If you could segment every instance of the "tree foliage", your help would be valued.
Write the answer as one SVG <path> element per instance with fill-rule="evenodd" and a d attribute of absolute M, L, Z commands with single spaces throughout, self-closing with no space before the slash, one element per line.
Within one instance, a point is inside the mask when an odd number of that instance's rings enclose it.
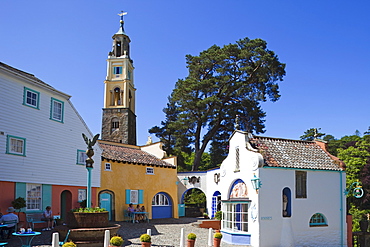
<path fill-rule="evenodd" d="M 187 55 L 186 59 L 187 67 L 189 72 L 187 78 L 178 80 L 170 97 L 167 106 L 164 110 L 167 118 L 161 123 L 162 127 L 155 126 L 148 132 L 153 133 L 163 141 L 167 142 L 167 152 L 174 153 L 178 150 L 188 152 L 190 148 L 195 155 L 192 167 L 193 171 L 198 170 L 202 156 L 208 145 L 212 142 L 211 156 L 218 159 L 212 161 L 214 165 L 218 165 L 226 152 L 225 144 L 228 139 L 224 136 L 229 136 L 234 129 L 233 125 L 236 114 L 242 116 L 246 123 L 248 131 L 258 133 L 264 133 L 264 118 L 266 114 L 262 109 L 260 103 L 269 100 L 276 101 L 280 98 L 279 89 L 277 82 L 282 80 L 285 73 L 285 64 L 280 63 L 274 52 L 267 49 L 267 43 L 261 39 L 252 40 L 245 38 L 232 44 L 221 47 L 214 45 L 197 56 Z M 217 157 L 212 154 L 222 154 Z"/>

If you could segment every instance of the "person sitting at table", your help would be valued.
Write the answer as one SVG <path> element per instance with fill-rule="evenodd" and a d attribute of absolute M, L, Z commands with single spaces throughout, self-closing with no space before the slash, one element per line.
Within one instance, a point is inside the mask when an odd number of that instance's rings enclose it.
<path fill-rule="evenodd" d="M 140 214 L 136 214 L 135 217 L 135 222 L 138 223 L 139 223 L 140 219 L 141 221 L 142 215 Z M 141 212 L 140 205 L 138 204 L 135 210 L 135 212 Z"/>
<path fill-rule="evenodd" d="M 140 210 L 142 212 L 146 212 L 145 209 L 144 205 L 143 205 Z"/>
<path fill-rule="evenodd" d="M 42 220 L 47 222 L 47 228 L 46 228 L 43 230 L 49 231 L 53 227 L 53 223 L 54 221 L 52 213 L 51 208 L 50 206 L 47 206 L 45 211 L 43 213 Z"/>
<path fill-rule="evenodd" d="M 15 225 L 19 222 L 18 216 L 13 212 L 15 211 L 14 207 L 9 207 L 7 210 L 8 214 L 3 215 L 0 219 L 0 223 L 6 223 L 10 221 L 16 221 L 16 223 L 7 224 L 7 227 L 1 227 L 0 230 L 0 236 L 2 240 L 3 238 L 3 234 L 5 230 L 9 232 L 8 233 L 7 238 L 9 239 L 11 235 L 14 230 Z"/>
<path fill-rule="evenodd" d="M 133 215 L 135 214 L 133 214 L 135 211 L 135 209 L 132 204 L 129 204 L 129 207 L 127 209 L 128 216 L 132 219 L 134 216 Z"/>

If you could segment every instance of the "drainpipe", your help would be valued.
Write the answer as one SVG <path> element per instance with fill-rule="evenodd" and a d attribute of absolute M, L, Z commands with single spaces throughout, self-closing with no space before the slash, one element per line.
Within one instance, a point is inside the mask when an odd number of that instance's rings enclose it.
<path fill-rule="evenodd" d="M 343 230 L 344 224 L 343 205 L 343 190 L 344 192 L 343 185 L 342 177 L 343 175 L 343 171 L 341 171 L 339 172 L 340 176 L 340 208 L 340 217 L 341 235 L 341 246 L 344 246 L 344 232 Z"/>

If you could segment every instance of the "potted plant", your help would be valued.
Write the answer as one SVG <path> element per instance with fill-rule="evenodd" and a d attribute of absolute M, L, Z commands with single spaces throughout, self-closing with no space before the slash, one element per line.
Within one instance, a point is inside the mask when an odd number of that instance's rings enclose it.
<path fill-rule="evenodd" d="M 205 219 L 209 219 L 209 217 L 207 213 L 203 213 L 204 220 Z"/>
<path fill-rule="evenodd" d="M 122 237 L 118 236 L 113 236 L 110 240 L 110 246 L 113 247 L 118 247 L 122 246 L 123 242 L 124 244 L 124 239 L 123 241 Z"/>
<path fill-rule="evenodd" d="M 189 233 L 187 236 L 187 247 L 194 247 L 196 238 L 196 234 L 192 233 Z"/>
<path fill-rule="evenodd" d="M 140 237 L 140 242 L 141 240 L 142 247 L 150 247 L 151 245 L 151 236 L 147 234 L 142 234 Z"/>
<path fill-rule="evenodd" d="M 12 205 L 14 209 L 16 209 L 18 213 L 17 212 L 19 220 L 20 221 L 24 221 L 26 220 L 25 213 L 22 213 L 22 216 L 20 216 L 20 212 L 22 208 L 26 207 L 26 201 L 23 197 L 19 197 L 17 198 L 11 202 L 11 206 Z"/>
<path fill-rule="evenodd" d="M 221 240 L 222 238 L 222 234 L 220 232 L 216 232 L 214 235 L 213 244 L 214 242 L 214 247 L 220 247 Z"/>
<path fill-rule="evenodd" d="M 222 220 L 222 211 L 217 211 L 215 214 L 214 218 L 217 220 Z"/>
<path fill-rule="evenodd" d="M 71 241 L 65 243 L 61 246 L 64 247 L 77 247 L 77 245 Z"/>

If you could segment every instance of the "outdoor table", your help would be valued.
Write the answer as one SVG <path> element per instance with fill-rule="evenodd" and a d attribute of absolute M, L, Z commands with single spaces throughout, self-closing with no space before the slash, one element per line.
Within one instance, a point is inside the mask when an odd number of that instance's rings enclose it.
<path fill-rule="evenodd" d="M 39 235 L 42 233 L 40 232 L 33 232 L 29 233 L 25 232 L 26 233 L 12 233 L 12 235 L 16 236 L 20 239 L 22 246 L 23 247 L 31 247 L 31 243 L 34 237 Z"/>
<path fill-rule="evenodd" d="M 132 222 L 135 223 L 135 215 L 143 215 L 144 217 L 147 221 L 149 224 L 149 221 L 148 212 L 132 212 L 130 213 L 132 218 Z"/>

